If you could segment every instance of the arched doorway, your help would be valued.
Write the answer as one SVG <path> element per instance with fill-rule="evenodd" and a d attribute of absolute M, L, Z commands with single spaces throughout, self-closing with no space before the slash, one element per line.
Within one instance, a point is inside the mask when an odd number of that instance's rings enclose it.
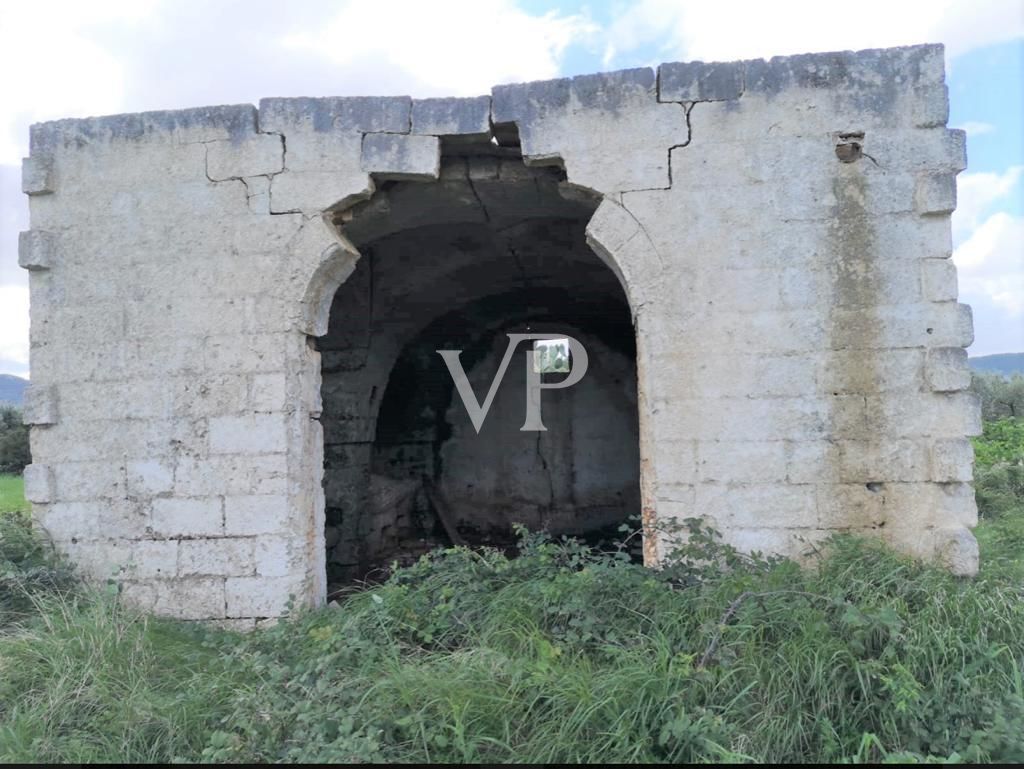
<path fill-rule="evenodd" d="M 327 332 L 316 341 L 321 353 L 327 562 L 328 580 L 334 584 L 375 575 L 393 559 L 412 558 L 430 547 L 453 542 L 502 546 L 512 543 L 512 523 L 599 540 L 612 538 L 623 520 L 640 513 L 640 468 L 635 337 L 629 305 L 618 276 L 587 246 L 585 230 L 601 200 L 565 184 L 565 173 L 558 167 L 527 167 L 514 149 L 481 144 L 447 147 L 437 183 L 386 181 L 371 199 L 336 215 L 334 225 L 362 254 L 354 270 L 334 295 Z M 583 380 L 570 388 L 543 392 L 544 431 L 522 431 L 527 386 L 523 368 L 528 342 L 516 350 L 478 435 L 437 349 L 462 349 L 461 362 L 478 400 L 482 401 L 506 351 L 509 333 L 568 334 L 587 346 L 589 365 Z M 544 380 L 554 382 L 565 375 L 547 373 Z"/>

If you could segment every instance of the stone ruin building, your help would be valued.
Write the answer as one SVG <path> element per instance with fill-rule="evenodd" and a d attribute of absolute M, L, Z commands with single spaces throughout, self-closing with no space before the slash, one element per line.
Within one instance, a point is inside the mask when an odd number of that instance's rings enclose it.
<path fill-rule="evenodd" d="M 513 523 L 599 539 L 631 516 L 643 515 L 643 561 L 654 567 L 665 554 L 659 522 L 702 516 L 738 548 L 801 557 L 834 531 L 864 532 L 965 575 L 977 569 L 971 444 L 981 425 L 963 350 L 973 340 L 970 309 L 959 303 L 950 243 L 956 174 L 965 168 L 965 134 L 950 129 L 941 45 L 721 63 L 685 63 L 499 87 L 479 98 L 267 98 L 258 104 L 63 120 L 34 125 L 22 176 L 32 225 L 20 238 L 19 264 L 31 272 L 31 384 L 25 405 L 34 461 L 24 475 L 38 524 L 88 577 L 117 580 L 128 602 L 161 614 L 249 628 L 296 605 L 324 603 L 329 585 L 372 577 L 396 555 L 452 542 L 507 545 Z M 572 335 L 589 351 L 589 371 L 574 387 L 543 392 L 546 432 L 522 432 L 526 343 L 518 349 L 478 435 L 437 350 L 457 349 L 476 394 L 483 399 L 513 332 Z"/>

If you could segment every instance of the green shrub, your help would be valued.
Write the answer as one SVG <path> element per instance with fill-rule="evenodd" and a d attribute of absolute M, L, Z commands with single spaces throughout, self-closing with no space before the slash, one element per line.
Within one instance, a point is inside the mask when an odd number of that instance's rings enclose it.
<path fill-rule="evenodd" d="M 21 412 L 16 408 L 9 406 L 0 406 L 0 474 L 6 473 L 21 474 L 24 468 L 31 462 L 29 446 L 29 429 L 22 421 Z"/>
<path fill-rule="evenodd" d="M 104 591 L 45 589 L 34 595 L 35 612 L 0 630 L 0 761 L 501 762 L 858 761 L 1024 761 L 1024 608 L 1021 573 L 983 551 L 984 571 L 972 581 L 898 556 L 876 543 L 844 537 L 831 540 L 815 569 L 800 569 L 792 561 L 741 555 L 694 522 L 678 550 L 690 559 L 655 572 L 633 564 L 620 552 L 599 552 L 576 542 L 522 532 L 518 559 L 493 550 L 445 549 L 430 554 L 383 585 L 348 595 L 339 607 L 304 612 L 247 636 L 146 619 L 121 608 L 115 596 Z M 41 556 L 25 544 L 12 546 L 9 568 L 20 574 Z"/>

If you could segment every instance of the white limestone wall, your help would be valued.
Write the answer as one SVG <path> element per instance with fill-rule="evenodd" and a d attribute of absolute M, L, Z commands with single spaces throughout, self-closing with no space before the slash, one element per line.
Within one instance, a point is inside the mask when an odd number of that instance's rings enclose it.
<path fill-rule="evenodd" d="M 131 602 L 164 614 L 249 626 L 282 613 L 291 595 L 302 605 L 324 600 L 319 359 L 306 334 L 324 334 L 331 299 L 358 257 L 325 221 L 372 193 L 374 178 L 433 180 L 439 171 L 439 135 L 482 135 L 515 123 L 528 162 L 564 164 L 570 181 L 605 196 L 588 230 L 591 245 L 622 278 L 637 322 L 643 513 L 652 532 L 660 519 L 706 516 L 739 547 L 797 554 L 835 529 L 873 532 L 912 554 L 940 558 L 961 574 L 976 570 L 970 436 L 980 429 L 962 348 L 971 341 L 970 309 L 957 303 L 948 218 L 955 204 L 955 174 L 965 166 L 963 133 L 948 130 L 941 47 L 920 47 L 721 64 L 687 64 L 496 88 L 491 99 L 415 101 L 406 98 L 270 99 L 251 105 L 54 122 L 35 126 L 23 176 L 33 224 L 21 241 L 20 263 L 32 272 L 32 380 L 26 408 L 34 457 L 25 479 L 38 522 L 90 577 L 117 579 Z M 648 563 L 657 563 L 659 539 L 646 542 Z"/>

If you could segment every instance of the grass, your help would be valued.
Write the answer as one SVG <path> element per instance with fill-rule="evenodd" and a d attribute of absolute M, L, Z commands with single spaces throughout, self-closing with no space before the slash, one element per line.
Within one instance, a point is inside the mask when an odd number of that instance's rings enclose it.
<path fill-rule="evenodd" d="M 0 474 L 0 512 L 27 511 L 30 507 L 24 498 L 24 485 L 21 476 L 17 475 Z"/>
<path fill-rule="evenodd" d="M 458 548 L 434 553 L 382 585 L 347 596 L 341 608 L 306 612 L 250 636 L 140 616 L 119 605 L 114 589 L 84 589 L 33 539 L 24 515 L 0 516 L 0 761 L 435 762 L 1024 761 L 1024 504 L 1018 503 L 981 511 L 982 572 L 971 580 L 899 556 L 874 543 L 842 537 L 833 540 L 815 569 L 802 570 L 786 560 L 741 556 L 698 527 L 676 565 L 657 573 L 576 543 L 523 534 L 519 558 Z"/>

